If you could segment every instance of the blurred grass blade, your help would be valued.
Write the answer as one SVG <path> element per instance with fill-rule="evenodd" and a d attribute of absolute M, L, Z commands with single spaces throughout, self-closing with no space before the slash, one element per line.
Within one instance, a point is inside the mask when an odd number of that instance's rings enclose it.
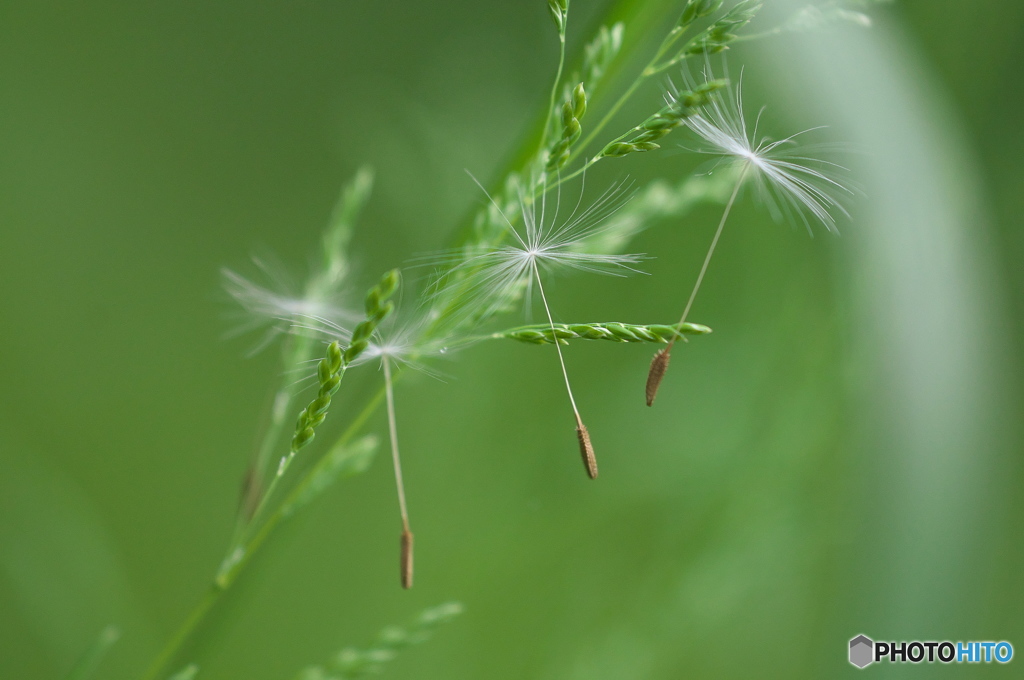
<path fill-rule="evenodd" d="M 97 638 L 89 648 L 82 656 L 69 674 L 65 676 L 65 680 L 85 680 L 92 676 L 94 672 L 111 647 L 120 639 L 120 630 L 115 626 L 108 626 L 101 631 Z"/>
<path fill-rule="evenodd" d="M 436 628 L 451 621 L 463 612 L 463 606 L 457 602 L 450 602 L 422 611 L 417 618 L 405 627 L 390 626 L 380 631 L 373 643 L 366 649 L 347 647 L 339 651 L 327 666 L 310 666 L 303 669 L 295 676 L 296 680 L 331 680 L 355 678 L 382 673 L 386 664 L 396 658 L 401 650 L 428 641 Z"/>
<path fill-rule="evenodd" d="M 299 491 L 282 509 L 282 515 L 286 517 L 312 502 L 339 479 L 350 477 L 364 472 L 372 462 L 379 440 L 375 435 L 369 435 L 349 444 L 336 443 L 329 453 L 319 460 Z"/>
<path fill-rule="evenodd" d="M 199 670 L 198 664 L 190 664 L 168 679 L 170 680 L 193 680 L 196 676 Z"/>
<path fill-rule="evenodd" d="M 371 194 L 374 181 L 374 171 L 368 166 L 362 166 L 358 171 L 350 183 L 346 185 L 333 210 L 327 227 L 323 235 L 323 253 L 325 258 L 323 276 L 334 277 L 345 268 L 348 245 L 357 221 Z"/>
<path fill-rule="evenodd" d="M 578 247 L 583 252 L 609 254 L 623 252 L 631 240 L 642 231 L 657 224 L 672 220 L 678 220 L 704 204 L 725 204 L 737 182 L 739 172 L 734 167 L 724 166 L 711 174 L 704 174 L 687 177 L 674 183 L 661 179 L 652 181 L 621 209 L 609 223 L 607 227 L 583 240 Z"/>

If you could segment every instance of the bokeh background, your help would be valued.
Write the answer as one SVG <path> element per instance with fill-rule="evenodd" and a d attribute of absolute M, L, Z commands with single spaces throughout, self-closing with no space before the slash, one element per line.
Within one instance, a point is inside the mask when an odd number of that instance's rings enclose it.
<path fill-rule="evenodd" d="M 749 106 L 767 104 L 766 131 L 776 136 L 821 123 L 851 151 L 845 161 L 862 191 L 838 237 L 773 223 L 749 198 L 738 206 L 691 317 L 716 329 L 679 350 L 654 410 L 641 403 L 650 347 L 578 343 L 566 353 L 603 474 L 595 484 L 583 474 L 552 348 L 483 344 L 442 363 L 444 382 L 418 376 L 402 382 L 397 397 L 417 555 L 417 585 L 408 593 L 396 586 L 397 515 L 388 460 L 345 482 L 277 534 L 178 663 L 199 662 L 202 678 L 282 679 L 436 603 L 460 600 L 467 613 L 386 667 L 388 676 L 412 678 L 814 678 L 851 676 L 845 644 L 859 632 L 877 639 L 1007 639 L 1024 651 L 1022 396 L 1024 136 L 1018 123 L 1024 99 L 1024 4 L 1007 0 L 904 0 L 877 10 L 870 31 L 853 25 L 740 45 L 728 55 L 733 73 L 743 66 Z M 375 167 L 378 183 L 353 247 L 362 280 L 450 243 L 460 219 L 482 199 L 463 171 L 492 180 L 545 99 L 557 52 L 545 2 L 475 2 L 127 3 L 6 0 L 0 11 L 0 677 L 61 678 L 105 624 L 124 631 L 98 677 L 135 678 L 204 591 L 231 535 L 239 485 L 280 370 L 276 350 L 244 358 L 254 338 L 223 339 L 232 322 L 217 272 L 224 264 L 247 273 L 250 252 L 272 252 L 302 276 L 340 188 L 362 163 Z M 642 233 L 632 248 L 652 255 L 646 278 L 559 278 L 549 292 L 562 320 L 673 321 L 697 270 L 720 209 L 710 206 Z M 607 163 L 587 180 L 685 178 L 701 160 L 679 151 Z M 609 2 L 574 0 L 570 50 L 597 26 Z M 327 421 L 336 430 L 378 379 L 369 369 Z M 1013 677 L 1013 666 L 942 668 L 951 677 Z M 619 121 L 630 126 L 657 103 L 654 86 Z M 753 29 L 767 28 L 796 5 L 772 0 Z M 934 673 L 927 667 L 874 667 L 870 672 L 891 677 Z M 677 3 L 651 2 L 641 13 L 670 18 Z"/>

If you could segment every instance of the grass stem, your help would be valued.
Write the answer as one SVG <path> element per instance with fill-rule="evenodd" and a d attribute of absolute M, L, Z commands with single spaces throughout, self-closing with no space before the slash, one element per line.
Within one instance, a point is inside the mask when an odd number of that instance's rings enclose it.
<path fill-rule="evenodd" d="M 536 158 L 541 158 L 547 144 L 547 137 L 551 127 L 551 123 L 558 94 L 558 87 L 561 81 L 565 60 L 565 31 L 564 26 L 559 35 L 559 61 L 551 91 L 544 124 L 539 137 L 539 142 L 536 154 Z"/>
<path fill-rule="evenodd" d="M 284 517 L 282 509 L 290 505 L 305 492 L 313 475 L 313 467 L 310 472 L 297 484 L 275 511 L 244 546 L 240 546 L 233 552 L 239 556 L 228 569 L 219 574 L 217 580 L 209 587 L 201 600 L 193 609 L 158 654 L 143 675 L 141 680 L 157 680 L 186 643 L 196 632 L 208 614 L 235 582 L 242 570 L 270 536 Z M 338 439 L 338 445 L 344 446 L 361 430 L 385 398 L 385 390 L 381 388 L 353 420 Z"/>

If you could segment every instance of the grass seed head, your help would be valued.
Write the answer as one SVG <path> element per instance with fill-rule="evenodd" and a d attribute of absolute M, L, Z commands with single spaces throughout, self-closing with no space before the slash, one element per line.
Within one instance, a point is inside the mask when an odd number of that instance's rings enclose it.
<path fill-rule="evenodd" d="M 657 395 L 658 390 L 667 370 L 670 361 L 671 353 L 671 346 L 660 350 L 655 354 L 650 366 L 645 389 L 646 403 L 649 407 L 652 406 Z"/>
<path fill-rule="evenodd" d="M 596 479 L 598 476 L 598 468 L 594 451 L 588 430 L 584 424 L 577 418 L 577 423 L 576 432 L 579 444 L 581 456 L 588 475 L 590 479 Z"/>

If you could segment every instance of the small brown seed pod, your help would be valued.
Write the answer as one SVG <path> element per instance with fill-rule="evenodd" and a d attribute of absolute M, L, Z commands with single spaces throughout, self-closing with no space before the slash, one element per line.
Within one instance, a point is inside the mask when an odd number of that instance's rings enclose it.
<path fill-rule="evenodd" d="M 598 475 L 598 469 L 594 451 L 587 428 L 579 419 L 577 423 L 576 431 L 580 447 L 580 451 L 585 468 L 590 479 L 596 479 Z"/>
<path fill-rule="evenodd" d="M 655 399 L 662 380 L 667 370 L 669 364 L 671 346 L 660 350 L 654 355 L 650 367 L 645 390 L 647 406 L 652 406 Z"/>
<path fill-rule="evenodd" d="M 413 584 L 413 542 L 414 538 L 412 532 L 407 529 L 402 531 L 400 542 L 401 546 L 400 553 L 400 573 L 401 585 L 403 589 L 410 589 Z"/>

